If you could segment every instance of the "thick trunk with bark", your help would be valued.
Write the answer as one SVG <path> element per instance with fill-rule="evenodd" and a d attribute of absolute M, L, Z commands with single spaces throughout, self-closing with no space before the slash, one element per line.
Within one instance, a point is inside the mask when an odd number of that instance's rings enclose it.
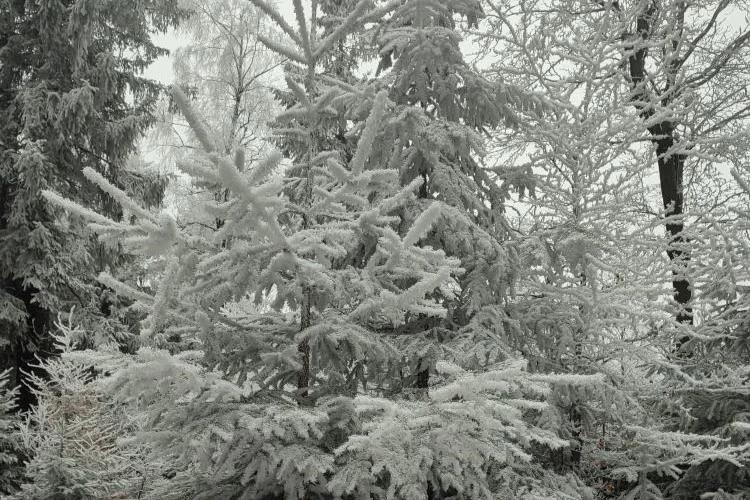
<path fill-rule="evenodd" d="M 687 275 L 687 267 L 690 257 L 685 248 L 686 241 L 683 235 L 684 223 L 681 217 L 684 211 L 683 176 L 684 171 L 685 155 L 680 153 L 669 154 L 668 151 L 676 146 L 676 142 L 671 134 L 665 138 L 653 140 L 656 144 L 662 197 L 663 203 L 668 219 L 666 226 L 668 241 L 667 253 L 672 265 L 673 280 L 672 285 L 675 300 L 680 308 L 675 315 L 678 322 L 686 324 L 692 324 L 693 318 L 691 305 L 692 291 L 689 279 Z"/>

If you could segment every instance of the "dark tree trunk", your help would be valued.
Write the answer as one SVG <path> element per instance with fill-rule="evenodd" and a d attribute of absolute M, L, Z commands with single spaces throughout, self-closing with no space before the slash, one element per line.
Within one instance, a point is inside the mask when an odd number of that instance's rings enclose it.
<path fill-rule="evenodd" d="M 427 389 L 429 386 L 429 368 L 425 363 L 423 358 L 418 359 L 417 367 L 418 371 L 416 377 L 415 387 L 421 389 Z M 422 199 L 426 199 L 430 196 L 429 185 L 429 176 L 427 172 L 422 172 L 421 174 L 423 181 L 418 193 L 418 198 Z"/>
<path fill-rule="evenodd" d="M 423 389 L 429 389 L 429 368 L 423 366 L 423 370 L 417 372 L 416 381 L 416 388 Z M 425 364 L 423 359 L 420 357 L 419 366 Z"/>
<path fill-rule="evenodd" d="M 306 397 L 308 393 L 310 374 L 310 348 L 308 340 L 302 340 L 298 345 L 298 351 L 300 355 L 300 361 L 301 367 L 298 373 L 298 387 L 301 391 L 301 396 Z M 300 326 L 300 332 L 310 327 L 312 323 L 312 299 L 311 295 L 312 293 L 309 289 L 305 289 L 303 293 L 303 299 L 301 307 Z"/>
<path fill-rule="evenodd" d="M 580 404 L 577 400 L 571 406 L 569 410 L 569 416 L 572 427 L 571 433 L 572 437 L 570 451 L 571 469 L 576 472 L 580 471 L 582 455 L 582 449 L 583 443 L 581 437 L 581 431 L 583 419 L 580 409 Z"/>
<path fill-rule="evenodd" d="M 668 242 L 667 253 L 673 265 L 673 278 L 672 285 L 675 300 L 680 307 L 676 315 L 677 322 L 688 324 L 692 324 L 693 318 L 691 305 L 692 293 L 690 282 L 686 274 L 686 268 L 690 258 L 689 254 L 685 249 L 685 240 L 683 236 L 684 223 L 681 217 L 684 212 L 684 205 L 683 182 L 685 155 L 680 153 L 666 153 L 676 145 L 672 132 L 663 139 L 655 139 L 657 151 L 663 207 L 667 210 L 666 215 L 671 218 L 666 224 Z M 686 339 L 680 339 L 681 345 Z"/>
<path fill-rule="evenodd" d="M 307 340 L 303 340 L 298 345 L 298 351 L 300 354 L 300 359 L 302 366 L 298 373 L 298 388 L 303 390 L 301 394 L 303 396 L 307 396 L 308 392 L 310 371 L 310 347 Z"/>
<path fill-rule="evenodd" d="M 681 217 L 684 212 L 683 176 L 686 154 L 677 151 L 679 144 L 673 121 L 666 119 L 648 128 L 652 141 L 656 146 L 656 150 L 663 206 L 669 219 L 666 224 L 666 228 L 668 239 L 667 254 L 673 266 L 673 279 L 672 283 L 674 298 L 679 308 L 676 316 L 677 322 L 692 325 L 693 319 L 691 304 L 692 290 L 686 270 L 690 257 L 685 248 L 684 223 Z M 631 100 L 644 121 L 653 119 L 658 105 L 666 106 L 672 101 L 675 94 L 674 89 L 666 88 L 662 95 L 656 96 L 647 86 L 646 61 L 648 54 L 648 40 L 651 35 L 651 25 L 657 9 L 656 2 L 650 2 L 648 6 L 638 17 L 636 23 L 636 36 L 628 62 L 632 91 Z M 685 341 L 685 337 L 677 340 L 677 350 Z M 674 77 L 667 80 L 673 81 Z"/>

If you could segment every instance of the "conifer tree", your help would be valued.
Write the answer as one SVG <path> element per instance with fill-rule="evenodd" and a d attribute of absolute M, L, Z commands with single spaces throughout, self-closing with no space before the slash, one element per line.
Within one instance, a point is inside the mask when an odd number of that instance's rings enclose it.
<path fill-rule="evenodd" d="M 514 328 L 501 305 L 513 288 L 517 272 L 513 256 L 505 244 L 508 236 L 504 213 L 506 197 L 495 173 L 484 165 L 484 137 L 494 129 L 515 126 L 522 114 L 539 115 L 552 107 L 540 96 L 528 93 L 516 86 L 488 81 L 465 61 L 460 46 L 459 23 L 474 28 L 484 15 L 480 1 L 406 1 L 372 28 L 379 60 L 380 82 L 387 87 L 395 106 L 388 117 L 396 147 L 379 161 L 399 170 L 402 184 L 423 178 L 418 201 L 405 209 L 403 215 L 407 222 L 434 199 L 446 205 L 437 224 L 425 241 L 460 259 L 464 274 L 458 279 L 459 291 L 454 298 L 440 297 L 450 312 L 444 321 L 431 322 L 420 316 L 412 317 L 402 329 L 430 339 L 430 349 L 412 361 L 420 373 L 417 383 L 421 388 L 429 385 L 429 372 L 439 350 L 462 353 L 463 360 L 471 363 L 501 359 L 507 343 L 503 339 L 505 328 Z"/>
<path fill-rule="evenodd" d="M 297 102 L 281 115 L 286 127 L 275 132 L 288 143 L 292 163 L 281 180 L 268 176 L 280 159 L 277 154 L 247 165 L 241 151 L 227 156 L 215 147 L 201 120 L 178 88 L 173 96 L 206 152 L 203 162 L 184 166 L 192 175 L 230 188 L 235 197 L 207 203 L 206 210 L 226 221 L 212 240 L 182 232 L 171 217 L 146 211 L 90 168 L 85 174 L 135 215 L 135 225 L 108 219 L 49 191 L 47 199 L 89 219 L 103 239 L 120 238 L 130 248 L 161 257 L 166 269 L 154 296 L 134 291 L 105 274 L 99 279 L 151 310 L 143 333 L 157 348 L 178 332 L 189 349 L 173 355 L 146 347 L 110 377 L 109 395 L 152 416 L 144 431 L 153 461 L 173 464 L 169 480 L 154 482 L 150 498 L 444 498 L 534 498 L 560 494 L 582 499 L 589 491 L 575 479 L 554 475 L 533 461 L 533 446 L 560 448 L 565 442 L 535 422 L 554 377 L 527 373 L 524 360 L 499 356 L 472 366 L 435 353 L 430 387 L 412 391 L 421 370 L 412 363 L 434 342 L 398 329 L 411 317 L 438 318 L 448 316 L 447 304 L 458 293 L 459 261 L 424 240 L 449 205 L 437 199 L 416 200 L 425 179 L 420 175 L 402 183 L 398 167 L 404 147 L 395 140 L 400 122 L 388 118 L 397 107 L 379 81 L 357 86 L 319 73 L 317 64 L 341 36 L 392 11 L 397 1 L 372 10 L 368 1 L 360 1 L 338 29 L 321 38 L 299 1 L 295 2 L 296 28 L 292 28 L 272 7 L 258 0 L 254 3 L 276 21 L 291 44 L 263 38 L 265 45 L 291 60 L 285 81 Z M 351 158 L 327 147 L 319 124 L 340 119 L 353 146 Z M 258 303 L 268 299 L 271 307 L 236 307 L 249 291 Z M 601 378 L 582 376 L 567 383 L 598 384 Z"/>
<path fill-rule="evenodd" d="M 513 188 L 523 192 L 533 184 L 528 177 L 514 177 L 509 167 L 486 168 L 481 161 L 485 153 L 483 135 L 535 121 L 545 125 L 562 112 L 559 103 L 523 89 L 527 87 L 502 80 L 491 82 L 465 62 L 459 46 L 456 18 L 463 18 L 470 29 L 484 16 L 479 2 L 416 2 L 408 2 L 382 25 L 378 37 L 383 76 L 398 107 L 391 118 L 399 128 L 398 136 L 403 152 L 402 176 L 406 181 L 420 175 L 426 181 L 420 194 L 422 199 L 440 199 L 450 206 L 428 241 L 459 257 L 467 273 L 460 280 L 461 292 L 457 300 L 452 301 L 450 320 L 437 325 L 412 325 L 433 338 L 433 353 L 442 349 L 456 360 L 471 366 L 502 358 L 516 348 L 539 361 L 538 352 L 528 348 L 528 326 L 539 316 L 519 308 L 510 297 L 526 284 L 520 281 L 534 264 L 525 258 L 523 244 L 511 234 L 505 216 L 505 205 Z M 579 384 L 574 378 L 561 378 L 554 388 L 552 400 L 556 402 L 541 418 L 568 438 L 573 451 L 563 450 L 571 454 L 580 453 L 580 422 L 566 426 L 567 416 L 577 401 L 590 401 L 603 396 L 605 385 Z M 421 366 L 419 382 L 423 387 L 429 384 L 429 362 Z M 569 304 L 560 308 L 572 317 L 576 315 L 575 307 Z M 570 367 L 556 366 L 543 369 L 567 373 Z M 551 450 L 542 449 L 539 456 L 548 457 Z M 430 356 L 417 358 L 421 363 Z"/>
<path fill-rule="evenodd" d="M 122 188 L 138 178 L 125 172 L 124 164 L 139 137 L 152 121 L 152 111 L 160 87 L 137 74 L 164 51 L 153 44 L 150 35 L 174 25 L 185 13 L 171 0 L 144 0 L 135 2 L 72 0 L 42 0 L 38 2 L 10 1 L 0 4 L 0 67 L 0 111 L 2 118 L 0 185 L 0 284 L 0 365 L 14 367 L 12 384 L 22 382 L 21 370 L 29 371 L 35 355 L 48 356 L 53 348 L 49 333 L 53 316 L 75 304 L 80 308 L 89 307 L 93 293 L 91 269 L 110 263 L 117 252 L 90 245 L 80 221 L 65 219 L 39 195 L 43 189 L 53 189 L 116 217 L 122 216 L 113 200 L 93 190 L 80 173 L 85 166 L 97 169 Z M 20 384 L 21 407 L 27 410 L 32 398 L 26 384 Z M 107 256 L 100 263 L 97 253 Z"/>
<path fill-rule="evenodd" d="M 114 342 L 94 357 L 76 345 L 82 333 L 66 324 L 59 324 L 55 340 L 59 356 L 42 361 L 44 377 L 30 376 L 37 403 L 19 420 L 17 436 L 18 445 L 24 455 L 22 480 L 16 491 L 9 491 L 9 500 L 50 498 L 69 499 L 138 498 L 142 493 L 146 477 L 151 473 L 159 473 L 156 464 L 144 464 L 141 446 L 125 444 L 138 424 L 113 403 L 97 374 L 115 368 L 111 362 L 123 358 Z M 95 364 L 108 354 L 110 363 L 106 367 Z"/>

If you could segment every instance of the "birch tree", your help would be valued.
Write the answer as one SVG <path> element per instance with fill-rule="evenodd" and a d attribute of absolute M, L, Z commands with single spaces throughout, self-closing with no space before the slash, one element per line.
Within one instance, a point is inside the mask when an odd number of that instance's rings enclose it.
<path fill-rule="evenodd" d="M 743 13 L 743 4 L 724 1 L 703 3 L 640 1 L 566 2 L 523 1 L 501 9 L 499 4 L 493 4 L 495 33 L 500 39 L 527 34 L 519 24 L 512 28 L 508 12 L 519 22 L 536 23 L 546 33 L 545 46 L 526 47 L 527 55 L 534 53 L 538 62 L 532 64 L 538 80 L 546 80 L 550 86 L 563 81 L 573 82 L 577 78 L 565 64 L 565 53 L 577 52 L 582 55 L 574 63 L 594 70 L 586 77 L 608 81 L 614 90 L 613 99 L 604 105 L 616 110 L 629 105 L 633 114 L 621 114 L 621 127 L 640 132 L 630 135 L 631 144 L 651 143 L 651 152 L 656 158 L 662 214 L 667 233 L 666 252 L 671 262 L 675 320 L 684 325 L 692 324 L 692 290 L 689 273 L 689 242 L 685 237 L 686 197 L 701 200 L 706 187 L 698 181 L 708 176 L 706 172 L 720 172 L 718 164 L 735 162 L 747 154 L 742 128 L 749 111 L 744 98 L 745 65 L 741 63 L 747 55 L 748 30 L 731 22 Z M 554 32 L 562 15 L 567 20 L 571 37 L 555 36 Z M 687 329 L 676 335 L 678 348 L 685 342 Z M 738 195 L 732 192 L 718 198 L 727 200 Z M 511 75 L 518 72 L 505 66 Z"/>
<path fill-rule="evenodd" d="M 587 338 L 585 325 L 589 320 L 598 324 L 597 333 L 617 333 L 618 354 L 597 367 L 619 384 L 626 380 L 640 396 L 631 409 L 642 405 L 641 415 L 651 414 L 650 429 L 640 429 L 639 436 L 651 444 L 641 465 L 630 459 L 624 449 L 608 448 L 601 472 L 617 480 L 603 483 L 613 493 L 637 492 L 645 498 L 662 498 L 702 477 L 717 476 L 708 458 L 712 444 L 691 439 L 691 427 L 675 426 L 666 418 L 674 408 L 664 411 L 665 392 L 641 385 L 645 372 L 635 369 L 635 359 L 647 359 L 664 385 L 681 387 L 687 377 L 695 377 L 700 363 L 664 364 L 678 348 L 693 334 L 691 312 L 685 309 L 685 290 L 700 296 L 713 275 L 702 263 L 707 248 L 704 235 L 712 233 L 707 220 L 730 231 L 725 211 L 739 191 L 727 180 L 706 183 L 705 169 L 721 172 L 719 161 L 733 162 L 746 153 L 739 134 L 722 136 L 706 124 L 714 121 L 740 125 L 744 119 L 743 103 L 737 100 L 723 118 L 702 114 L 716 96 L 710 80 L 683 85 L 675 97 L 658 69 L 667 67 L 658 52 L 664 37 L 675 35 L 666 22 L 667 11 L 648 19 L 661 25 L 638 51 L 628 30 L 644 20 L 632 10 L 646 3 L 516 2 L 491 5 L 489 30 L 475 32 L 499 58 L 490 71 L 497 77 L 538 90 L 563 105 L 554 125 L 530 121 L 514 135 L 499 134 L 495 151 L 501 159 L 516 160 L 515 168 L 497 168 L 508 184 L 523 180 L 534 187 L 538 198 L 518 203 L 517 229 L 528 235 L 523 247 L 542 276 L 529 283 L 528 296 L 519 304 L 526 308 L 521 321 L 543 318 L 532 330 L 560 336 L 552 343 L 545 335 L 538 344 L 521 336 L 520 345 L 564 354 L 554 362 L 583 363 L 577 370 L 591 369 L 591 352 L 601 352 L 611 340 Z M 696 465 L 682 480 L 656 479 L 635 471 L 650 467 L 662 469 L 671 459 Z M 676 216 L 672 210 L 683 205 L 668 202 L 680 169 L 690 172 L 684 190 L 692 196 L 692 211 Z M 660 217 L 668 226 L 667 254 L 674 264 L 668 277 L 654 251 L 665 247 L 651 233 Z M 605 447 L 617 442 L 635 415 L 629 414 L 612 433 L 598 444 Z M 670 289 L 676 293 L 674 307 L 644 300 Z M 696 57 L 691 68 L 679 67 L 677 83 L 710 62 Z M 738 455 L 730 446 L 716 462 L 716 469 L 729 468 Z M 674 447 L 664 442 L 660 430 L 685 432 Z M 576 410 L 569 414 L 573 429 L 592 415 L 590 407 L 586 418 Z M 634 77 L 639 58 L 647 58 L 644 81 Z M 700 36 L 704 27 L 691 24 L 679 37 Z M 661 176 L 648 175 L 655 148 Z M 730 80 L 743 78 L 731 64 L 720 71 L 732 73 Z M 689 241 L 698 262 L 689 262 L 685 244 Z M 728 6 L 721 4 L 708 14 L 719 16 Z M 664 306 L 673 315 L 674 324 L 658 310 Z M 564 317 L 578 319 L 584 327 L 562 322 Z M 671 140 L 668 150 L 659 150 L 661 140 Z M 690 6 L 697 17 L 706 14 L 696 5 Z M 700 400 L 701 383 L 690 393 Z M 705 492 L 718 483 L 706 478 Z M 744 57 L 740 45 L 731 57 Z M 717 292 L 724 286 L 715 283 L 707 287 Z M 672 4 L 659 2 L 660 13 Z M 691 343 L 700 350 L 703 344 L 695 338 Z M 692 227 L 682 226 L 687 217 Z M 720 184 L 724 191 L 711 189 Z"/>
<path fill-rule="evenodd" d="M 237 0 L 225 0 L 214 2 L 197 0 L 184 3 L 192 15 L 178 27 L 178 33 L 186 42 L 175 50 L 173 61 L 174 80 L 192 100 L 192 104 L 205 122 L 214 146 L 224 154 L 242 151 L 253 158 L 259 158 L 268 146 L 268 123 L 273 115 L 275 107 L 270 81 L 280 73 L 281 60 L 260 43 L 258 35 L 274 36 L 269 19 L 248 2 Z M 192 162 L 192 157 L 200 154 L 201 146 L 174 102 L 166 98 L 162 103 L 160 118 L 143 146 L 160 159 L 162 169 L 169 171 L 173 179 L 169 191 L 170 201 L 178 210 L 180 224 L 191 227 L 194 231 L 217 231 L 223 221 L 198 213 L 195 203 L 208 195 L 218 199 L 228 199 L 231 191 L 215 186 L 195 183 L 196 179 L 182 174 L 176 164 Z"/>

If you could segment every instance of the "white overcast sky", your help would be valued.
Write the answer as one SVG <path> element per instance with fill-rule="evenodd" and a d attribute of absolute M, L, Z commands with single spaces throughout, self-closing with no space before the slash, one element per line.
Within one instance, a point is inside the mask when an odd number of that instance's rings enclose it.
<path fill-rule="evenodd" d="M 165 84 L 171 84 L 173 79 L 172 62 L 171 56 L 164 56 L 159 58 L 144 72 L 144 76 L 158 81 Z M 154 36 L 154 39 L 157 45 L 165 48 L 173 52 L 186 42 L 176 31 L 172 30 L 166 34 Z M 279 12 L 286 18 L 290 25 L 294 26 L 296 24 L 293 12 L 292 0 L 270 0 L 268 3 L 274 4 Z M 310 3 L 308 1 L 303 1 L 304 6 Z"/>

